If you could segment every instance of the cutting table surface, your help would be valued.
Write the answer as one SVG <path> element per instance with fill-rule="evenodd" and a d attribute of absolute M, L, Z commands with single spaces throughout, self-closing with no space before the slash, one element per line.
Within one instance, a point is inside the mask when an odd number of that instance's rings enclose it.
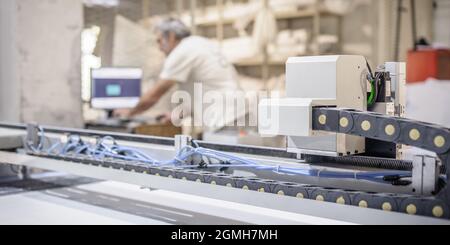
<path fill-rule="evenodd" d="M 349 224 L 349 223 L 328 219 L 286 212 L 246 205 L 161 190 L 151 190 L 133 185 L 109 181 L 80 181 L 85 183 L 73 186 L 66 186 L 62 184 L 47 184 L 39 190 L 35 182 L 33 189 L 26 190 L 13 186 L 0 188 L 0 224 L 111 224 L 124 225 L 147 224 L 185 224 L 189 225 L 202 224 Z"/>

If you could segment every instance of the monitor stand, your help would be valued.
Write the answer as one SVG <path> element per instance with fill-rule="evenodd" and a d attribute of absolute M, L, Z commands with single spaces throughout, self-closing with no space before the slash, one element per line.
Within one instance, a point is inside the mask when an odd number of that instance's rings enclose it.
<path fill-rule="evenodd" d="M 122 126 L 132 121 L 131 119 L 127 118 L 123 118 L 115 117 L 114 114 L 114 110 L 106 110 L 107 116 L 105 122 L 108 122 L 109 124 L 118 125 Z"/>
<path fill-rule="evenodd" d="M 114 116 L 113 114 L 114 110 L 105 110 L 106 114 L 106 117 L 102 118 L 100 118 L 92 122 L 89 122 L 87 128 L 95 129 L 104 128 L 121 128 L 126 126 L 125 122 L 119 118 L 115 117 Z"/>
<path fill-rule="evenodd" d="M 114 110 L 106 110 L 107 115 L 107 119 L 111 119 L 114 118 Z"/>

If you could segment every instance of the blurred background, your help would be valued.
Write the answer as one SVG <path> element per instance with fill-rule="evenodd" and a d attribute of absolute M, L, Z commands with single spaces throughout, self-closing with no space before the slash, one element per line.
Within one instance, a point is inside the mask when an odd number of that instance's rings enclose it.
<path fill-rule="evenodd" d="M 213 40 L 237 70 L 241 87 L 247 91 L 263 90 L 284 92 L 285 63 L 288 57 L 299 56 L 339 54 L 353 54 L 366 56 L 373 67 L 388 61 L 401 61 L 413 64 L 419 63 L 408 70 L 408 116 L 450 126 L 448 107 L 450 59 L 450 0 L 248 0 L 26 0 L 1 0 L 0 8 L 0 121 L 17 122 L 36 122 L 49 125 L 94 129 L 162 136 L 172 136 L 189 130 L 158 122 L 154 118 L 171 109 L 170 92 L 143 116 L 133 121 L 108 121 L 107 110 L 92 105 L 92 69 L 103 67 L 133 67 L 142 69 L 142 92 L 153 86 L 158 79 L 165 57 L 158 47 L 154 29 L 158 22 L 169 17 L 179 18 L 190 28 L 192 33 Z M 260 139 L 254 130 L 242 130 L 226 136 L 210 136 L 210 140 L 233 143 L 273 146 L 283 146 L 284 139 Z M 419 76 L 414 72 L 431 63 L 431 71 Z"/>

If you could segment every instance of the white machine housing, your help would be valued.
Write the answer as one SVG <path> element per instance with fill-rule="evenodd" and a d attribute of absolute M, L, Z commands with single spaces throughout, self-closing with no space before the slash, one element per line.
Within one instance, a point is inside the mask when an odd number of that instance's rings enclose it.
<path fill-rule="evenodd" d="M 287 136 L 287 151 L 300 154 L 335 156 L 352 154 L 365 152 L 365 142 L 364 138 L 333 133 L 318 132 L 312 130 L 312 107 L 326 107 L 348 108 L 365 111 L 367 107 L 367 70 L 366 59 L 362 56 L 341 55 L 335 56 L 293 57 L 288 59 L 286 66 L 286 98 L 262 100 L 259 105 L 258 122 L 260 135 L 278 135 Z"/>

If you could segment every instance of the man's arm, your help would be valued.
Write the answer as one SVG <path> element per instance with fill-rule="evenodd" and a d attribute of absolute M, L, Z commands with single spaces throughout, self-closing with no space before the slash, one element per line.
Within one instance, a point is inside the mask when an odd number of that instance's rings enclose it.
<path fill-rule="evenodd" d="M 140 101 L 136 107 L 132 109 L 127 111 L 123 110 L 118 110 L 114 112 L 115 116 L 119 116 L 130 117 L 138 115 L 144 112 L 152 107 L 159 101 L 162 96 L 166 93 L 174 86 L 176 82 L 171 80 L 159 80 L 154 87 L 147 92 L 141 97 Z"/>

